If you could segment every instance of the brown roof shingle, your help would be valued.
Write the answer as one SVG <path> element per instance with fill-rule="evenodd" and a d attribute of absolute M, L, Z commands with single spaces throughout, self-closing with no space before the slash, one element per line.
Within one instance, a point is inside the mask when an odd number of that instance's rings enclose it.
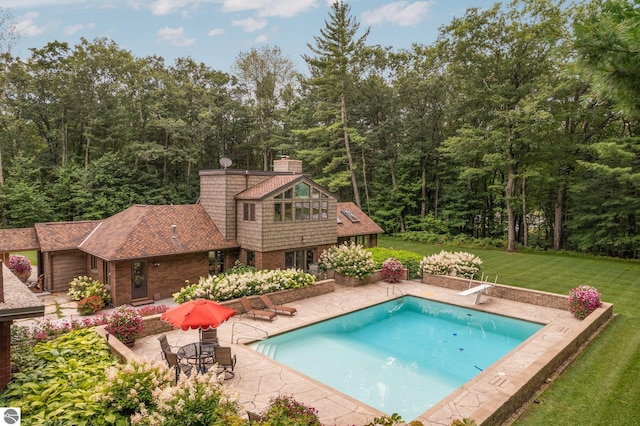
<path fill-rule="evenodd" d="M 63 250 L 77 249 L 82 242 L 91 232 L 100 221 L 81 221 L 79 222 L 56 222 L 40 223 L 35 225 L 35 230 L 40 243 L 40 247 L 41 251 L 45 252 Z"/>
<path fill-rule="evenodd" d="M 374 234 L 380 234 L 384 233 L 383 229 L 377 225 L 374 221 L 352 202 L 339 202 L 337 205 L 337 217 L 342 222 L 337 224 L 337 238 L 350 236 Z M 344 210 L 350 211 L 358 220 L 358 222 L 352 222 L 342 211 Z"/>
<path fill-rule="evenodd" d="M 304 175 L 276 175 L 261 182 L 237 194 L 236 199 L 248 200 L 252 199 L 259 200 L 278 190 L 284 186 L 297 181 L 308 180 Z"/>
<path fill-rule="evenodd" d="M 15 229 L 0 229 L 0 252 L 8 252 L 28 250 L 36 250 L 40 248 L 40 244 L 36 233 L 35 228 L 19 228 Z"/>
<path fill-rule="evenodd" d="M 237 242 L 226 240 L 201 205 L 164 205 L 160 206 L 142 205 L 136 205 L 100 222 L 95 229 L 78 248 L 108 261 L 185 253 L 189 253 L 237 247 Z M 175 224 L 175 236 L 171 226 Z"/>

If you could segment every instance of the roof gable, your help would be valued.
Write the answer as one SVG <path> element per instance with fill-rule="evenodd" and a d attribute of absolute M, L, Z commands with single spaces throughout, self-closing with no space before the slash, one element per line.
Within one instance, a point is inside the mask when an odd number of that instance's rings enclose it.
<path fill-rule="evenodd" d="M 315 188 L 321 189 L 324 194 L 335 198 L 335 196 L 315 183 L 305 175 L 297 175 L 277 175 L 263 181 L 237 194 L 235 199 L 244 200 L 262 200 L 279 191 L 289 186 L 294 185 L 300 182 L 304 182 Z"/>

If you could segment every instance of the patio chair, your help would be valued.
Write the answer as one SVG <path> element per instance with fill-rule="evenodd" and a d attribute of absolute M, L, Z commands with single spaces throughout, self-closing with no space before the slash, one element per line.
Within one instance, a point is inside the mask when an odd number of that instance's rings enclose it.
<path fill-rule="evenodd" d="M 172 348 L 178 348 L 169 344 L 165 333 L 157 337 L 160 343 L 162 358 L 166 360 L 165 352 L 170 352 L 175 353 L 174 349 Z"/>
<path fill-rule="evenodd" d="M 192 369 L 192 365 L 184 364 L 179 362 L 178 357 L 176 353 L 167 350 L 164 354 L 166 360 L 169 368 L 175 368 L 176 380 L 177 384 L 180 374 L 184 374 L 188 377 L 190 376 Z"/>
<path fill-rule="evenodd" d="M 277 305 L 272 302 L 270 298 L 266 295 L 260 295 L 260 299 L 264 304 L 267 310 L 275 312 L 278 314 L 285 314 L 291 316 L 297 314 L 296 308 L 286 306 L 282 305 Z"/>
<path fill-rule="evenodd" d="M 246 297 L 242 297 L 240 300 L 245 314 L 252 315 L 254 319 L 258 318 L 263 319 L 267 319 L 272 322 L 277 316 L 276 312 L 262 310 L 258 310 L 253 308 L 250 302 Z"/>
<path fill-rule="evenodd" d="M 217 329 L 215 328 L 211 328 L 204 330 L 205 329 L 200 329 L 200 339 L 201 343 L 209 343 L 214 345 L 217 346 L 219 345 L 219 340 L 217 336 Z"/>
<path fill-rule="evenodd" d="M 225 374 L 224 380 L 233 378 L 235 376 L 234 369 L 236 362 L 236 356 L 231 354 L 231 347 L 227 347 L 215 346 L 214 351 L 215 361 L 219 369 L 222 369 L 221 373 Z M 228 372 L 229 376 L 226 376 Z"/>

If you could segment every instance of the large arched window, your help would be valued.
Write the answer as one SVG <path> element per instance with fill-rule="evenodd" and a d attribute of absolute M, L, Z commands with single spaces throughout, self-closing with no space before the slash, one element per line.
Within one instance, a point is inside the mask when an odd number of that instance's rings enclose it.
<path fill-rule="evenodd" d="M 322 192 L 306 183 L 302 182 L 290 188 L 284 190 L 275 196 L 274 211 L 274 222 L 294 222 L 325 220 L 328 219 L 328 195 Z"/>

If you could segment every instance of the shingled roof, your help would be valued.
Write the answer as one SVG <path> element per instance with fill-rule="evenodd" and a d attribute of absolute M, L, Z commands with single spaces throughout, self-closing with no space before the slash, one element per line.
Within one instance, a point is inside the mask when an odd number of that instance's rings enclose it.
<path fill-rule="evenodd" d="M 217 250 L 239 247 L 238 242 L 225 240 L 214 223 L 201 205 L 163 205 L 159 206 L 143 205 L 135 205 L 119 213 L 98 223 L 94 229 L 77 248 L 108 261 Z"/>
<path fill-rule="evenodd" d="M 338 238 L 358 235 L 379 234 L 384 233 L 383 229 L 377 225 L 374 221 L 352 202 L 339 202 L 337 205 L 337 218 L 338 222 L 337 227 L 337 234 Z M 344 212 L 351 212 L 353 217 L 357 218 L 356 222 L 352 221 Z"/>
<path fill-rule="evenodd" d="M 280 190 L 284 186 L 300 181 L 306 181 L 311 184 L 312 182 L 303 175 L 276 175 L 265 180 L 239 193 L 235 197 L 236 199 L 247 200 L 259 200 L 264 198 L 276 191 Z"/>
<path fill-rule="evenodd" d="M 44 252 L 77 249 L 81 243 L 100 221 L 79 221 L 77 222 L 52 222 L 35 224 L 35 231 L 40 244 L 40 250 Z"/>
<path fill-rule="evenodd" d="M 18 228 L 16 229 L 0 229 L 0 252 L 10 252 L 30 250 L 40 250 L 40 244 L 34 228 Z"/>

